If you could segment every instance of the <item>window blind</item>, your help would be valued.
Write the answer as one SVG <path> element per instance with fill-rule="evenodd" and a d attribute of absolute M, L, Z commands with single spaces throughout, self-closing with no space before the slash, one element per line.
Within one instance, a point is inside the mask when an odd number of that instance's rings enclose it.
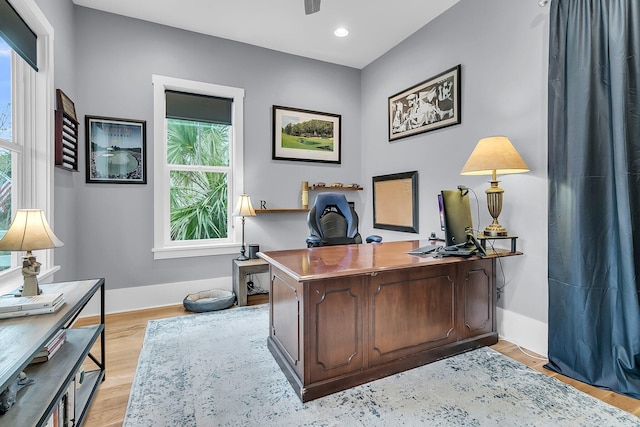
<path fill-rule="evenodd" d="M 165 91 L 166 99 L 166 117 L 175 119 L 199 121 L 203 122 L 230 125 L 232 124 L 232 99 L 223 98 L 173 91 Z"/>
<path fill-rule="evenodd" d="M 25 22 L 7 0 L 0 0 L 0 35 L 11 48 L 19 54 L 34 70 L 38 71 L 37 64 L 37 36 Z"/>

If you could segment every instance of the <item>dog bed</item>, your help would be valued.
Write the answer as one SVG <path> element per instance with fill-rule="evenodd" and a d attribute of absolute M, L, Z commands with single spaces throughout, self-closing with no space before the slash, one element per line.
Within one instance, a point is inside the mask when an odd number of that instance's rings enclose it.
<path fill-rule="evenodd" d="M 214 289 L 187 295 L 183 300 L 183 304 L 186 309 L 193 312 L 205 312 L 226 309 L 234 304 L 236 297 L 233 291 Z"/>

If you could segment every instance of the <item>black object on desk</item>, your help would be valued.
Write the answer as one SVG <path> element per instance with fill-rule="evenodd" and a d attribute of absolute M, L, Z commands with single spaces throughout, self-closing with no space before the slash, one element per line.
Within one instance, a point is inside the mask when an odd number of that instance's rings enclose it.
<path fill-rule="evenodd" d="M 439 245 L 435 245 L 431 244 L 426 246 L 420 247 L 407 252 L 408 254 L 415 255 L 422 255 L 431 254 L 436 252 L 443 246 Z"/>

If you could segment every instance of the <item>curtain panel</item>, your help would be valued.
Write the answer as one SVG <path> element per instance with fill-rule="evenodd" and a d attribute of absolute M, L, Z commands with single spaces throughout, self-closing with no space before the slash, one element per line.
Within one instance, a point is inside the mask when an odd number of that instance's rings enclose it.
<path fill-rule="evenodd" d="M 549 362 L 546 367 L 569 377 L 603 388 L 640 398 L 640 244 L 640 0 L 552 0 L 550 13 L 548 170 L 549 174 Z"/>

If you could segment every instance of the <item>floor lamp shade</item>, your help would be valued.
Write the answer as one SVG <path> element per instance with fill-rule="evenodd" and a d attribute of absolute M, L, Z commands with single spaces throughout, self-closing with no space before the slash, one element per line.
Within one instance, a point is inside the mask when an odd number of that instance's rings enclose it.
<path fill-rule="evenodd" d="M 22 272 L 24 277 L 22 296 L 31 296 L 38 295 L 40 291 L 37 281 L 37 277 L 40 265 L 32 254 L 32 250 L 46 249 L 59 247 L 63 246 L 63 242 L 58 239 L 50 228 L 42 210 L 34 209 L 24 209 L 16 212 L 12 223 L 5 235 L 0 241 L 0 250 L 5 251 L 26 251 Z"/>
<path fill-rule="evenodd" d="M 252 206 L 250 198 L 248 194 L 243 194 L 239 196 L 233 215 L 234 216 L 242 216 L 242 244 L 240 254 L 236 259 L 242 261 L 250 259 L 245 255 L 245 234 L 244 230 L 245 226 L 245 217 L 250 216 L 255 216 L 256 214 L 254 209 Z"/>
<path fill-rule="evenodd" d="M 487 236 L 507 236 L 506 228 L 499 224 L 498 219 L 502 209 L 502 203 L 504 190 L 498 186 L 497 174 L 507 174 L 528 172 L 530 170 L 508 138 L 504 136 L 494 136 L 480 139 L 461 171 L 461 175 L 492 175 L 491 187 L 486 190 L 488 207 L 493 220 L 492 224 L 486 227 L 483 233 Z"/>

